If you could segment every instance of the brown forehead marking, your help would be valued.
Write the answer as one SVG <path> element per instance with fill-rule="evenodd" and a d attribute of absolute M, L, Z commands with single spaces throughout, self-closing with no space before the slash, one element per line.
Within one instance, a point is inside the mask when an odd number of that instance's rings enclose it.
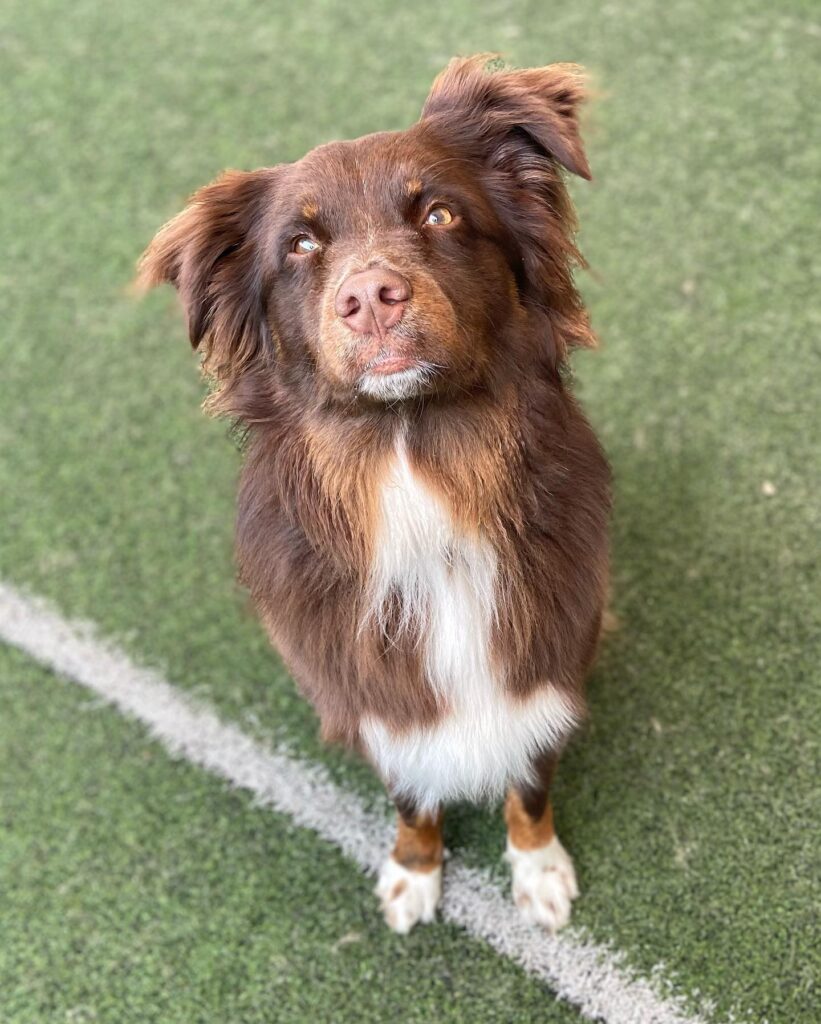
<path fill-rule="evenodd" d="M 406 183 L 406 191 L 409 197 L 413 197 L 418 195 L 422 192 L 423 184 L 421 180 L 417 178 L 411 178 Z"/>
<path fill-rule="evenodd" d="M 314 219 L 317 215 L 319 211 L 318 204 L 312 200 L 307 200 L 303 202 L 301 213 L 303 217 L 307 219 Z"/>

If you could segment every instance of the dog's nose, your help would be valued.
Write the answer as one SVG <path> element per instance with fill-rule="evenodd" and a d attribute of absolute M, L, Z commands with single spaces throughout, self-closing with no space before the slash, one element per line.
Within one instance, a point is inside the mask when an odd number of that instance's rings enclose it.
<path fill-rule="evenodd" d="M 335 299 L 335 311 L 351 330 L 358 334 L 382 334 L 398 323 L 412 294 L 409 282 L 399 273 L 383 267 L 377 267 L 352 274 L 340 286 Z"/>

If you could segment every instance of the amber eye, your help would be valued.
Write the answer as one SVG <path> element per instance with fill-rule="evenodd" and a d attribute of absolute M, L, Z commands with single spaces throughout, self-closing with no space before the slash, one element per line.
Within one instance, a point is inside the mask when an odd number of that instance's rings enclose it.
<path fill-rule="evenodd" d="M 319 243 L 307 235 L 299 235 L 294 241 L 292 245 L 292 252 L 302 255 L 310 254 L 319 248 Z"/>
<path fill-rule="evenodd" d="M 425 225 L 441 226 L 450 224 L 453 220 L 453 215 L 449 208 L 445 206 L 436 206 L 429 211 L 425 220 Z"/>

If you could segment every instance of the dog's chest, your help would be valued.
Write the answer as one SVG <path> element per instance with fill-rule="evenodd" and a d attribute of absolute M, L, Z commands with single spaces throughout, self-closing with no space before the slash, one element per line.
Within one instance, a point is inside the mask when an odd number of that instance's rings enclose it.
<path fill-rule="evenodd" d="M 498 560 L 489 542 L 459 530 L 441 499 L 437 497 L 411 467 L 403 445 L 399 445 L 380 492 L 380 517 L 371 570 L 371 607 L 378 620 L 391 594 L 399 597 L 401 606 L 400 635 L 412 622 L 421 639 L 421 646 L 429 682 L 448 705 L 464 694 L 466 685 L 475 696 L 475 676 L 489 677 L 488 654 L 491 629 L 495 613 L 495 580 Z"/>
<path fill-rule="evenodd" d="M 428 684 L 437 692 L 446 711 L 435 725 L 396 733 L 374 716 L 362 722 L 362 737 L 373 760 L 394 789 L 413 797 L 419 805 L 431 806 L 442 800 L 498 794 L 510 781 L 528 777 L 531 757 L 542 745 L 564 735 L 573 724 L 573 714 L 563 696 L 547 685 L 528 701 L 516 701 L 507 695 L 499 667 L 491 657 L 491 639 L 497 611 L 497 575 L 502 568 L 490 540 L 464 531 L 455 523 L 445 504 L 412 468 L 404 447 L 400 442 L 381 488 L 379 524 L 374 544 L 370 581 L 370 606 L 380 628 L 399 630 L 393 641 L 403 643 L 403 631 L 413 624 L 407 636 L 419 636 L 418 654 L 423 662 Z M 385 612 L 397 595 L 402 609 L 399 624 Z"/>

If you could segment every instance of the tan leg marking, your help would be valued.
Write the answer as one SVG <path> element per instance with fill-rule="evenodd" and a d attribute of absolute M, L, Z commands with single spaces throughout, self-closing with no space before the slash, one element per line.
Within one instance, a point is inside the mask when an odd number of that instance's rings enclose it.
<path fill-rule="evenodd" d="M 511 865 L 513 898 L 522 915 L 528 922 L 537 924 L 553 932 L 564 926 L 569 920 L 572 900 L 578 896 L 578 889 L 572 861 L 555 834 L 552 808 L 549 799 L 537 800 L 530 813 L 519 793 L 514 790 L 508 796 L 505 806 L 505 818 L 508 829 L 508 836 L 506 856 Z"/>
<path fill-rule="evenodd" d="M 530 816 L 518 791 L 511 790 L 506 800 L 504 814 L 510 840 L 519 850 L 531 850 L 545 846 L 554 838 L 553 810 L 550 801 L 546 800 L 541 816 L 535 819 Z"/>
<path fill-rule="evenodd" d="M 399 815 L 397 837 L 392 856 L 400 864 L 408 870 L 419 871 L 432 871 L 441 865 L 443 857 L 442 824 L 443 817 L 441 813 L 434 817 L 417 816 L 411 824 Z"/>
<path fill-rule="evenodd" d="M 392 854 L 382 867 L 376 889 L 387 924 L 396 932 L 406 934 L 418 921 L 427 922 L 432 921 L 441 895 L 442 864 L 444 852 L 441 829 L 442 813 L 434 816 L 399 817 L 397 838 Z"/>

